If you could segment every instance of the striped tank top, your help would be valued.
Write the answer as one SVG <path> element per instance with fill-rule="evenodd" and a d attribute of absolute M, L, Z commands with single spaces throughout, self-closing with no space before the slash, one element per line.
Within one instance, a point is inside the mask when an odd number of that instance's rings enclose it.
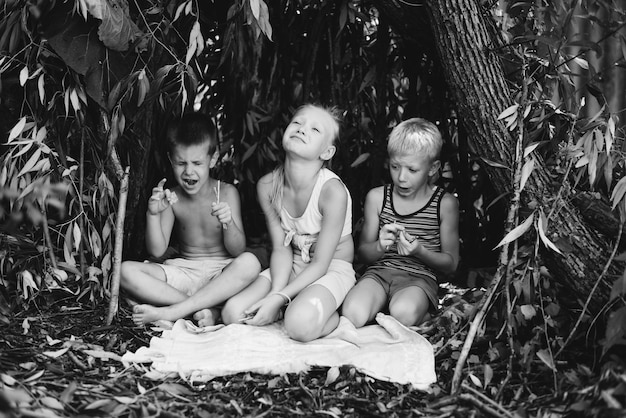
<path fill-rule="evenodd" d="M 408 233 L 417 238 L 426 249 L 435 252 L 441 252 L 440 235 L 440 204 L 445 191 L 442 187 L 435 187 L 432 196 L 424 206 L 415 212 L 405 215 L 398 214 L 394 207 L 392 198 L 393 190 L 393 184 L 384 185 L 384 197 L 379 220 L 379 229 L 385 224 L 396 223 L 403 226 Z M 437 280 L 437 273 L 414 256 L 406 256 L 397 254 L 397 246 L 394 242 L 384 254 L 374 265 L 396 269 L 423 277 L 427 277 Z"/>

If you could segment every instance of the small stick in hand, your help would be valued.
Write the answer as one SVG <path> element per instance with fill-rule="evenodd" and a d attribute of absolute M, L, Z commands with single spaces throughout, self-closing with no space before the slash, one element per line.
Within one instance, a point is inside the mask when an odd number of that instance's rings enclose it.
<path fill-rule="evenodd" d="M 217 202 L 215 203 L 219 204 L 220 202 L 220 186 L 221 182 L 219 179 L 216 187 L 214 187 L 214 192 L 216 196 Z M 222 223 L 222 228 L 225 229 L 227 229 L 227 225 L 223 224 Z"/>
<path fill-rule="evenodd" d="M 216 187 L 214 187 L 214 192 L 216 196 L 217 202 L 215 203 L 219 204 L 220 202 L 220 185 L 221 181 L 220 183 L 219 179 Z"/>
<path fill-rule="evenodd" d="M 242 318 L 237 321 L 240 322 L 244 322 L 253 319 L 255 317 L 255 313 L 249 313 Z"/>

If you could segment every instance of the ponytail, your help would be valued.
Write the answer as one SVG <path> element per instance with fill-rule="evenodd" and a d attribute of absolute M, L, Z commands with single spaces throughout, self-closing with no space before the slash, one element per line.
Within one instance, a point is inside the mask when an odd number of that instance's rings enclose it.
<path fill-rule="evenodd" d="M 284 167 L 285 166 L 281 165 L 272 171 L 272 185 L 270 194 L 269 198 L 271 206 L 275 209 L 275 215 L 279 217 L 282 207 L 282 202 L 284 186 Z"/>

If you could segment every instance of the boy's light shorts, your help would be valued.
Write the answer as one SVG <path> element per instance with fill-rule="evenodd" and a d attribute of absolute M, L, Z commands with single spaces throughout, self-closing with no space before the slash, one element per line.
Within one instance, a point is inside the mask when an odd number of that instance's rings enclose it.
<path fill-rule="evenodd" d="M 333 259 L 330 264 L 327 273 L 316 281 L 306 287 L 314 285 L 320 285 L 326 288 L 334 297 L 336 304 L 336 309 L 340 306 L 348 292 L 354 285 L 356 281 L 356 277 L 352 263 L 343 260 Z M 292 267 L 292 272 L 289 279 L 290 283 L 309 263 L 305 263 L 299 255 L 294 255 L 294 261 Z M 269 268 L 259 274 L 271 282 L 271 277 Z"/>
<path fill-rule="evenodd" d="M 396 269 L 393 269 L 382 266 L 370 266 L 361 277 L 359 281 L 370 279 L 375 281 L 381 285 L 387 296 L 387 303 L 397 293 L 402 290 L 409 287 L 417 287 L 423 290 L 428 298 L 431 305 L 428 311 L 436 312 L 438 305 L 438 300 L 437 296 L 438 290 L 438 285 L 436 281 L 429 277 L 425 276 L 421 276 Z"/>
<path fill-rule="evenodd" d="M 232 258 L 217 259 L 213 258 L 196 259 L 175 258 L 165 260 L 163 264 L 159 264 L 165 273 L 166 279 L 166 283 L 186 294 L 191 295 L 207 284 L 222 272 L 225 267 L 230 264 Z"/>

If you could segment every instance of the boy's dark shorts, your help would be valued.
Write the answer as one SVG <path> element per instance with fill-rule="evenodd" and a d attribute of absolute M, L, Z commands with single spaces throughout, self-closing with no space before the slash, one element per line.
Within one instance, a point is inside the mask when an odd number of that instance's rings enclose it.
<path fill-rule="evenodd" d="M 261 265 L 261 271 L 262 271 L 270 267 L 269 266 L 270 252 L 267 245 L 261 244 L 257 244 L 255 245 L 251 245 L 246 247 L 246 251 L 252 253 L 257 258 Z"/>
<path fill-rule="evenodd" d="M 381 266 L 370 266 L 359 279 L 359 282 L 367 278 L 374 280 L 382 286 L 387 296 L 389 302 L 393 296 L 400 291 L 406 288 L 414 286 L 423 290 L 427 296 L 430 302 L 429 312 L 433 313 L 437 311 L 438 307 L 438 285 L 436 281 L 428 277 L 416 275 L 408 272 L 392 268 Z"/>

